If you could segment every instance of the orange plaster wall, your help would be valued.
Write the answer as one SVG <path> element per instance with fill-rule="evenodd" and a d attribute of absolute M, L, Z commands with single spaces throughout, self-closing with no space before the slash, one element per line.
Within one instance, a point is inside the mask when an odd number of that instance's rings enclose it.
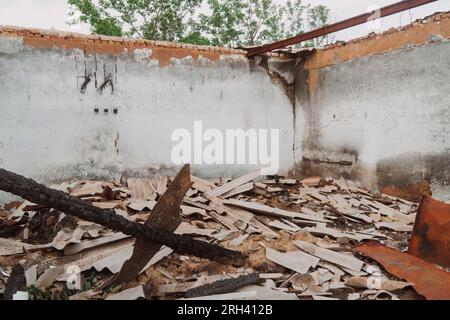
<path fill-rule="evenodd" d="M 226 48 L 220 48 L 209 46 L 196 46 L 176 43 L 131 39 L 93 35 L 84 35 L 72 33 L 54 32 L 46 30 L 10 27 L 0 27 L 0 36 L 18 37 L 22 37 L 25 45 L 35 48 L 62 48 L 67 50 L 76 49 L 81 49 L 87 54 L 110 54 L 115 55 L 123 53 L 125 51 L 131 51 L 137 49 L 151 49 L 152 53 L 148 59 L 158 60 L 160 66 L 170 66 L 172 58 L 180 59 L 190 57 L 197 60 L 202 57 L 211 61 L 218 61 L 222 55 L 239 55 L 246 56 L 246 51 Z"/>

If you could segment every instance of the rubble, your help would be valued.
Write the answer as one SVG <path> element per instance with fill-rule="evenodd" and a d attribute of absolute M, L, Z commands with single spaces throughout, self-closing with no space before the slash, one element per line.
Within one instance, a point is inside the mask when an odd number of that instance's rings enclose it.
<path fill-rule="evenodd" d="M 48 188 L 32 180 L 2 169 L 0 169 L 0 190 L 12 193 L 35 202 L 40 205 L 60 210 L 62 212 L 67 213 L 84 220 L 98 224 L 123 233 L 145 239 L 162 245 L 166 244 L 182 253 L 186 253 L 218 260 L 222 262 L 227 262 L 242 263 L 243 257 L 240 253 L 225 249 L 200 241 L 193 240 L 189 237 L 176 235 L 172 233 L 161 230 L 155 229 L 132 222 L 111 210 L 103 210 L 94 206 L 90 205 L 76 197 L 67 195 L 61 191 Z"/>
<path fill-rule="evenodd" d="M 397 256 L 407 249 L 416 218 L 417 204 L 391 196 L 373 193 L 354 182 L 343 179 L 336 180 L 314 177 L 301 180 L 261 176 L 255 172 L 233 180 L 225 179 L 206 180 L 190 175 L 188 166 L 175 178 L 161 177 L 124 179 L 120 181 L 76 181 L 62 184 L 54 191 L 12 173 L 0 171 L 0 188 L 28 199 L 20 203 L 6 204 L 0 216 L 0 293 L 7 299 L 13 295 L 4 287 L 12 276 L 12 268 L 18 264 L 23 265 L 30 299 L 110 300 L 137 299 L 219 299 L 348 300 L 403 299 L 415 291 L 431 299 L 447 297 L 449 273 L 417 258 L 419 269 L 425 262 L 432 273 L 421 282 L 399 266 L 394 270 L 376 250 L 391 250 Z M 73 275 L 66 271 L 72 266 L 77 266 L 81 287 L 67 289 L 67 282 Z M 432 281 L 436 271 L 441 281 Z M 230 255 L 240 263 L 230 263 Z M 24 291 L 22 283 L 16 292 Z M 441 291 L 436 296 L 435 287 Z"/>

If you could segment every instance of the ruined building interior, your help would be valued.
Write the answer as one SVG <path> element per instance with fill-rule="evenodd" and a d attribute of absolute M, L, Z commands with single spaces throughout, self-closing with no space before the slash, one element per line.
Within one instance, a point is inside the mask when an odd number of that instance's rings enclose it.
<path fill-rule="evenodd" d="M 450 12 L 431 15 L 404 27 L 316 49 L 279 49 L 249 56 L 247 50 L 132 39 L 6 26 L 0 26 L 0 193 L 0 296 L 6 299 L 25 297 L 35 299 L 281 299 L 285 300 L 450 299 L 450 173 Z M 202 121 L 203 130 L 252 129 L 279 130 L 279 167 L 275 174 L 262 175 L 258 164 L 206 164 L 192 159 L 190 166 L 172 163 L 173 132 L 179 128 L 192 132 L 196 121 Z M 409 262 L 420 267 L 416 274 L 405 267 Z M 75 288 L 67 288 L 67 280 L 76 275 Z M 374 288 L 367 279 L 374 276 L 381 281 Z"/>

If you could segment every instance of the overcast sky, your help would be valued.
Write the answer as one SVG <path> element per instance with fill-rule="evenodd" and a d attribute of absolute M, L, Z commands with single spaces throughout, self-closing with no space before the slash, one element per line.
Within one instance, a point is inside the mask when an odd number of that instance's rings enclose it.
<path fill-rule="evenodd" d="M 66 23 L 67 19 L 67 0 L 0 0 L 0 25 L 10 25 L 30 27 L 49 28 L 87 33 L 89 32 L 89 26 L 81 26 L 81 29 L 70 29 Z M 333 22 L 341 20 L 367 11 L 369 7 L 376 5 L 383 6 L 397 2 L 399 0 L 305 0 L 303 1 L 314 5 L 321 4 L 326 4 L 331 10 L 331 18 Z M 407 24 L 412 20 L 426 16 L 439 11 L 450 11 L 450 0 L 440 0 L 438 1 L 406 12 L 381 19 L 381 28 L 384 30 L 394 26 L 398 26 Z M 339 32 L 336 37 L 337 40 L 345 40 L 367 34 L 371 31 L 365 26 L 360 26 Z M 285 0 L 274 0 L 281 3 Z"/>

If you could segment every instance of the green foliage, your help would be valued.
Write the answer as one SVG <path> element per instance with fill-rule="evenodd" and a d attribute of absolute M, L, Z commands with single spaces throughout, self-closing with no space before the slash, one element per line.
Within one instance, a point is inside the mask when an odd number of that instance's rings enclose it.
<path fill-rule="evenodd" d="M 29 297 L 30 300 L 51 300 L 52 296 L 50 289 L 41 289 L 36 287 L 36 286 L 33 285 L 29 287 L 28 286 L 27 290 Z"/>
<path fill-rule="evenodd" d="M 81 14 L 79 18 L 80 22 L 88 23 L 91 27 L 91 29 L 94 33 L 112 36 L 123 36 L 122 26 L 121 28 L 122 22 L 118 19 L 113 17 L 104 12 L 102 7 L 94 5 L 91 0 L 68 0 L 69 4 L 73 7 L 74 10 L 78 10 Z M 74 16 L 75 12 L 73 10 L 70 15 Z"/>
<path fill-rule="evenodd" d="M 194 44 L 224 46 L 254 46 L 268 43 L 303 33 L 306 26 L 312 28 L 322 26 L 328 22 L 329 10 L 326 6 L 318 6 L 314 7 L 303 4 L 302 0 L 287 0 L 282 4 L 277 3 L 273 0 L 67 0 L 73 9 L 72 14 L 75 21 L 89 23 L 93 32 L 106 35 L 119 36 L 128 36 L 155 40 L 176 41 Z M 80 13 L 79 18 L 75 18 L 76 13 Z"/>
<path fill-rule="evenodd" d="M 319 5 L 315 7 L 309 7 L 307 11 L 307 16 L 308 26 L 311 30 L 316 29 L 323 27 L 328 24 L 330 13 L 330 9 L 323 5 Z M 333 39 L 334 35 L 330 35 L 321 37 L 308 42 L 306 46 L 317 47 L 331 43 Z"/>
<path fill-rule="evenodd" d="M 96 3 L 92 0 L 68 0 L 68 3 L 74 8 L 73 15 L 75 10 L 79 11 L 81 15 L 79 20 L 90 24 L 93 32 L 108 35 L 125 35 L 148 39 L 172 41 L 178 40 L 184 36 L 186 22 L 194 13 L 203 0 L 100 0 Z"/>

